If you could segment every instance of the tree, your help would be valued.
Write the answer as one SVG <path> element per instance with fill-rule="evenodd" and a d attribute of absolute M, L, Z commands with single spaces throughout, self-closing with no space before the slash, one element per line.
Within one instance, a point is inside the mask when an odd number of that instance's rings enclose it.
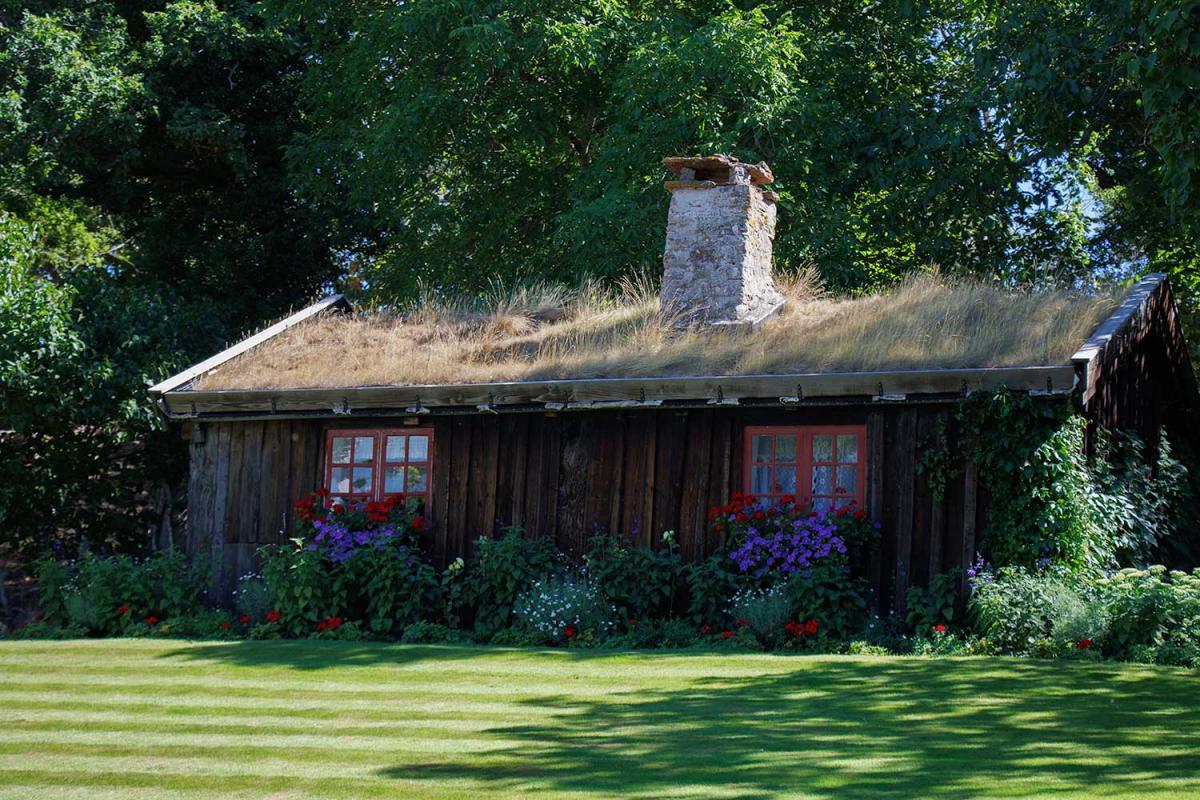
<path fill-rule="evenodd" d="M 96 545 L 144 547 L 178 495 L 184 447 L 177 433 L 164 430 L 146 390 L 172 370 L 213 352 L 226 340 L 309 298 L 339 273 L 317 216 L 295 195 L 284 157 L 286 145 L 303 124 L 294 102 L 305 51 L 294 34 L 268 23 L 254 4 L 241 2 L 66 2 L 0 3 L 0 237 L 4 239 L 6 324 L 0 325 L 0 419 L 11 432 L 0 440 L 4 489 L 0 497 L 0 545 L 43 546 L 52 540 L 87 537 Z"/>
<path fill-rule="evenodd" d="M 305 30 L 320 57 L 310 60 L 302 98 L 312 126 L 291 151 L 301 188 L 340 222 L 335 236 L 382 296 L 404 296 L 418 280 L 471 290 L 494 280 L 574 279 L 658 269 L 667 198 L 658 159 L 667 154 L 717 152 L 771 162 L 782 198 L 776 262 L 784 270 L 814 262 L 834 288 L 861 292 L 933 263 L 952 270 L 1007 276 L 1034 271 L 1012 261 L 1035 257 L 1069 279 L 1087 275 L 1087 259 L 1074 240 L 1078 207 L 1046 204 L 1022 187 L 1036 178 L 1036 166 L 999 137 L 989 93 L 979 85 L 968 32 L 979 17 L 953 2 L 909 4 L 748 4 L 559 0 L 549 5 L 521 0 L 482 0 L 445 4 L 362 4 L 277 0 L 272 7 Z"/>

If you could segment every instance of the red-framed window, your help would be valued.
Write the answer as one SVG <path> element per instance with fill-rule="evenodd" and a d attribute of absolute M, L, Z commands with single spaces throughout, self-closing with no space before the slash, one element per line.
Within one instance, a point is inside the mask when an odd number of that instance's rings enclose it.
<path fill-rule="evenodd" d="M 326 432 L 324 484 L 334 501 L 352 504 L 399 496 L 408 507 L 421 511 L 428 507 L 430 494 L 433 434 L 430 428 L 403 428 L 399 429 L 332 429 Z"/>
<path fill-rule="evenodd" d="M 789 495 L 802 504 L 811 504 L 814 511 L 833 511 L 853 503 L 859 508 L 865 507 L 865 426 L 750 426 L 746 428 L 743 485 L 746 493 L 773 501 Z"/>

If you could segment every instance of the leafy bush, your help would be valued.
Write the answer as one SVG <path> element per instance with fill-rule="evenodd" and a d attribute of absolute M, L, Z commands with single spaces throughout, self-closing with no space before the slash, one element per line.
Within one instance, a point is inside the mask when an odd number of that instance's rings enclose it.
<path fill-rule="evenodd" d="M 237 587 L 234 592 L 234 605 L 239 614 L 254 621 L 261 621 L 272 608 L 271 596 L 268 585 L 261 574 L 255 573 L 249 573 L 239 578 Z"/>
<path fill-rule="evenodd" d="M 551 638 L 538 631 L 514 627 L 498 630 L 490 639 L 490 644 L 498 646 L 513 647 L 543 647 L 551 642 Z"/>
<path fill-rule="evenodd" d="M 1144 570 L 1126 569 L 1098 582 L 1097 591 L 1111 617 L 1104 644 L 1107 651 L 1118 657 L 1131 657 L 1138 647 L 1150 648 L 1151 660 L 1163 663 L 1191 666 L 1200 664 L 1200 569 L 1191 573 L 1167 571 L 1165 567 L 1157 565 Z"/>
<path fill-rule="evenodd" d="M 730 613 L 739 626 L 747 627 L 764 647 L 772 648 L 778 646 L 784 639 L 786 635 L 785 627 L 792 618 L 792 599 L 786 585 L 781 584 L 764 588 L 747 588 L 737 593 L 730 601 Z"/>
<path fill-rule="evenodd" d="M 724 625 L 728 612 L 728 600 L 742 588 L 749 585 L 747 577 L 739 572 L 726 551 L 720 550 L 704 560 L 686 566 L 686 579 L 689 592 L 689 616 L 696 625 L 718 627 Z"/>
<path fill-rule="evenodd" d="M 927 636 L 939 625 L 946 627 L 954 623 L 958 601 L 958 572 L 948 571 L 934 576 L 927 587 L 912 586 L 907 590 L 906 599 L 908 609 L 906 619 L 909 626 L 920 636 Z"/>
<path fill-rule="evenodd" d="M 676 597 L 684 581 L 684 569 L 678 546 L 672 532 L 663 533 L 663 546 L 658 550 L 632 545 L 619 536 L 611 534 L 595 536 L 584 559 L 585 570 L 613 605 L 621 618 L 641 621 L 659 617 L 668 617 L 674 610 Z"/>
<path fill-rule="evenodd" d="M 550 640 L 569 640 L 581 635 L 601 640 L 613 627 L 616 610 L 607 600 L 594 582 L 587 576 L 562 574 L 547 576 L 535 581 L 527 590 L 519 595 L 514 606 L 514 615 L 521 626 L 541 634 Z"/>
<path fill-rule="evenodd" d="M 440 586 L 439 577 L 417 547 L 418 535 L 423 526 L 420 515 L 413 515 L 392 500 L 346 507 L 336 504 L 328 507 L 328 493 L 321 490 L 295 503 L 302 521 L 300 529 L 309 535 L 294 538 L 289 545 L 264 548 L 260 551 L 266 598 L 281 632 L 294 636 L 331 632 L 338 629 L 316 629 L 329 618 L 344 618 L 376 636 L 394 636 L 439 604 Z M 355 628 L 339 634 L 342 639 L 352 636 Z"/>
<path fill-rule="evenodd" d="M 975 584 L 970 601 L 970 607 L 977 621 L 978 630 L 1002 652 L 1023 655 L 1034 654 L 1040 645 L 1049 640 L 1052 632 L 1051 608 L 1059 595 L 1074 593 L 1059 577 L 1046 573 L 1034 573 L 1020 567 L 1002 567 L 993 576 L 989 576 Z"/>
<path fill-rule="evenodd" d="M 417 621 L 405 627 L 400 637 L 400 642 L 417 644 L 462 643 L 470 642 L 471 638 L 469 634 L 463 631 L 449 627 L 443 624 L 424 621 Z"/>
<path fill-rule="evenodd" d="M 793 574 L 787 581 L 787 592 L 791 599 L 792 620 L 819 620 L 822 631 L 832 637 L 845 639 L 862 629 L 867 613 L 867 604 L 865 596 L 866 580 L 852 576 L 848 567 L 835 563 L 824 562 L 810 569 Z"/>
<path fill-rule="evenodd" d="M 473 621 L 476 634 L 482 639 L 489 639 L 497 632 L 512 625 L 514 605 L 518 596 L 539 579 L 561 571 L 565 565 L 565 558 L 549 539 L 526 539 L 519 527 L 508 527 L 498 539 L 484 538 L 477 541 L 475 555 L 452 583 L 449 602 L 452 611 Z"/>
<path fill-rule="evenodd" d="M 70 626 L 94 635 L 112 635 L 126 632 L 131 625 L 147 618 L 167 619 L 197 613 L 203 609 L 211 574 L 207 559 L 190 559 L 180 551 L 167 549 L 140 560 L 129 556 L 100 556 L 86 552 L 73 562 L 64 562 L 48 557 L 39 558 L 34 565 L 45 621 L 51 625 Z"/>

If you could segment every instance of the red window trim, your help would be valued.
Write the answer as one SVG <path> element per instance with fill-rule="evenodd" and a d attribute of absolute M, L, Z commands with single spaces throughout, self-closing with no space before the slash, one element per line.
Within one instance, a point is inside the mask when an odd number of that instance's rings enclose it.
<path fill-rule="evenodd" d="M 834 486 L 836 495 L 836 468 L 837 464 L 836 439 L 837 435 L 856 435 L 858 439 L 858 455 L 856 465 L 856 491 L 848 494 L 857 508 L 865 508 L 866 448 L 866 425 L 809 425 L 805 426 L 759 425 L 744 428 L 743 473 L 742 478 L 743 492 L 751 494 L 753 472 L 752 467 L 758 464 L 769 464 L 774 468 L 774 452 L 771 462 L 757 462 L 753 460 L 752 444 L 754 435 L 795 435 L 797 439 L 797 450 L 796 467 L 797 475 L 795 501 L 805 504 L 811 503 L 813 498 L 812 483 L 813 465 L 834 465 Z M 812 437 L 817 435 L 833 435 L 835 445 L 834 462 L 814 462 L 812 458 Z M 772 492 L 761 496 L 778 498 L 787 494 L 783 492 Z M 850 466 L 842 461 L 841 466 Z"/>
<path fill-rule="evenodd" d="M 390 493 L 386 496 L 400 495 L 406 498 L 413 497 L 421 498 L 424 514 L 428 514 L 431 504 L 433 454 L 434 437 L 432 428 L 405 427 L 401 428 L 364 428 L 328 429 L 325 436 L 323 461 L 324 469 L 322 485 L 334 495 L 345 496 L 334 491 L 332 486 L 333 452 L 332 440 L 336 437 L 350 437 L 352 441 L 351 462 L 349 466 L 353 469 L 353 438 L 358 437 L 372 437 L 372 485 L 369 493 L 353 492 L 348 494 L 376 501 L 384 499 L 385 466 L 425 464 L 426 470 L 425 488 L 423 492 Z M 425 461 L 411 462 L 407 460 L 408 452 L 407 443 L 404 462 L 387 461 L 386 456 L 386 437 L 391 436 L 410 436 L 426 435 L 428 441 Z"/>

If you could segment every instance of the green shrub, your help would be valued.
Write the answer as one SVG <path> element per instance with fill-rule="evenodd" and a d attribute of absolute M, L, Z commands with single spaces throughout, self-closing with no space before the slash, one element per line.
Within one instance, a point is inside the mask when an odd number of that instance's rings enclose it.
<path fill-rule="evenodd" d="M 258 622 L 264 620 L 266 614 L 272 610 L 272 599 L 269 587 L 261 574 L 250 573 L 240 577 L 234 593 L 234 606 L 239 615 L 249 617 L 251 621 Z"/>
<path fill-rule="evenodd" d="M 937 625 L 950 626 L 956 621 L 956 611 L 959 599 L 958 592 L 959 572 L 949 571 L 934 576 L 927 587 L 913 586 L 909 588 L 906 595 L 907 607 L 906 623 L 920 636 L 927 636 L 934 632 Z"/>
<path fill-rule="evenodd" d="M 1111 617 L 1104 643 L 1106 651 L 1119 658 L 1129 658 L 1137 647 L 1148 647 L 1155 655 L 1152 660 L 1162 663 L 1192 666 L 1200 652 L 1200 570 L 1190 573 L 1168 571 L 1162 566 L 1154 566 L 1144 570 L 1126 569 L 1098 582 L 1097 591 Z"/>
<path fill-rule="evenodd" d="M 748 629 L 765 648 L 774 648 L 781 644 L 786 636 L 785 626 L 792 618 L 793 601 L 786 584 L 779 584 L 771 587 L 743 589 L 734 596 L 730 602 L 730 614 L 737 624 Z"/>
<path fill-rule="evenodd" d="M 561 641 L 585 636 L 601 640 L 614 626 L 615 610 L 588 576 L 562 574 L 547 576 L 534 581 L 527 590 L 519 595 L 514 605 L 514 617 L 523 628 L 538 632 L 551 641 Z"/>
<path fill-rule="evenodd" d="M 498 631 L 490 638 L 490 644 L 498 646 L 515 647 L 544 647 L 550 643 L 551 639 L 539 631 L 510 627 Z"/>
<path fill-rule="evenodd" d="M 271 610 L 279 614 L 280 618 L 271 631 L 276 637 L 281 633 L 293 636 L 302 636 L 311 632 L 320 621 L 333 614 L 332 577 L 321 554 L 307 546 L 303 539 L 296 538 L 286 545 L 264 547 L 259 551 L 263 579 L 266 585 Z M 264 632 L 261 638 L 274 638 Z"/>
<path fill-rule="evenodd" d="M 696 628 L 685 620 L 674 618 L 665 620 L 655 621 L 653 627 L 655 631 L 657 640 L 657 647 L 664 649 L 680 649 L 696 646 L 700 641 Z"/>
<path fill-rule="evenodd" d="M 970 602 L 971 609 L 976 619 L 979 632 L 990 640 L 1001 652 L 1023 655 L 1034 654 L 1039 642 L 1050 638 L 1052 625 L 1050 611 L 1057 595 L 1074 592 L 1059 578 L 1045 573 L 1032 573 L 1022 567 L 1002 567 L 995 575 L 976 583 Z"/>
<path fill-rule="evenodd" d="M 822 634 L 839 639 L 846 639 L 863 628 L 867 613 L 867 604 L 865 596 L 866 580 L 859 578 L 854 578 L 847 567 L 833 563 L 820 563 L 810 569 L 795 573 L 787 579 L 787 591 L 791 599 L 791 620 L 818 620 Z"/>
<path fill-rule="evenodd" d="M 725 550 L 721 549 L 702 561 L 688 565 L 686 569 L 686 579 L 689 592 L 689 616 L 697 626 L 723 627 L 727 621 L 729 600 L 741 589 L 750 585 L 749 579 L 739 571 Z"/>
<path fill-rule="evenodd" d="M 477 636 L 486 640 L 500 630 L 512 625 L 514 604 L 518 596 L 539 579 L 561 571 L 565 566 L 565 558 L 550 539 L 526 539 L 521 528 L 509 527 L 497 539 L 483 538 L 477 541 L 475 554 L 451 583 L 449 603 L 452 612 L 474 626 Z"/>
<path fill-rule="evenodd" d="M 358 548 L 340 560 L 333 560 L 301 539 L 293 540 L 290 545 L 262 549 L 262 575 L 269 608 L 280 615 L 279 628 L 289 636 L 304 636 L 313 633 L 321 621 L 336 616 L 356 623 L 372 635 L 386 637 L 395 635 L 439 605 L 440 584 L 434 568 L 402 538 L 396 537 Z M 262 618 L 248 613 L 255 620 Z"/>
<path fill-rule="evenodd" d="M 211 574 L 208 561 L 202 558 L 190 559 L 179 550 L 166 550 L 140 560 L 129 556 L 101 556 L 85 552 L 75 562 L 62 562 L 49 557 L 38 559 L 34 565 L 45 620 L 51 625 L 70 626 L 85 631 L 90 635 L 112 635 L 126 632 L 130 626 L 151 616 L 166 619 L 197 613 L 203 609 Z"/>
<path fill-rule="evenodd" d="M 852 640 L 847 646 L 847 652 L 849 655 L 862 656 L 885 656 L 892 655 L 892 651 L 885 646 L 860 640 Z"/>
<path fill-rule="evenodd" d="M 615 534 L 599 535 L 593 538 L 590 548 L 584 558 L 585 571 L 614 606 L 619 617 L 638 621 L 666 617 L 674 611 L 676 597 L 684 582 L 684 566 L 672 532 L 663 533 L 663 546 L 658 550 L 632 545 L 623 538 Z"/>
<path fill-rule="evenodd" d="M 472 639 L 468 633 L 442 624 L 425 621 L 417 621 L 406 626 L 399 640 L 404 643 L 416 644 L 469 643 Z"/>

